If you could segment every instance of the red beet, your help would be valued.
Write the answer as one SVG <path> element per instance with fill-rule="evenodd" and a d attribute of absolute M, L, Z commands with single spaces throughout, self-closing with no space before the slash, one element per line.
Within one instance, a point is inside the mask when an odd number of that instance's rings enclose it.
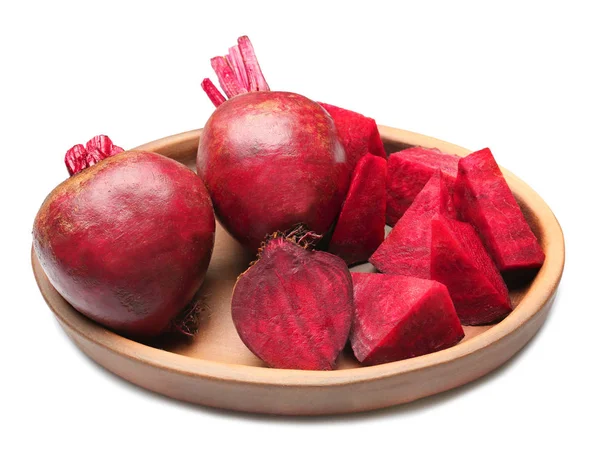
<path fill-rule="evenodd" d="M 431 278 L 430 274 L 431 258 L 431 219 L 437 214 L 441 214 L 451 217 L 455 215 L 446 180 L 440 170 L 436 170 L 432 177 L 415 199 L 413 203 L 403 216 L 396 224 L 388 236 L 371 257 L 369 261 L 381 272 L 386 273 L 407 275 L 427 279 Z"/>
<path fill-rule="evenodd" d="M 307 250 L 290 239 L 276 234 L 272 239 L 268 240 L 257 261 L 239 277 L 233 292 L 232 303 L 232 315 L 235 326 L 242 340 L 251 351 L 271 367 L 291 369 L 332 370 L 337 357 L 347 341 L 351 325 L 353 312 L 353 297 L 351 276 L 343 260 L 328 253 Z"/>
<path fill-rule="evenodd" d="M 385 234 L 386 166 L 386 160 L 367 153 L 358 163 L 355 169 L 352 181 L 329 245 L 329 251 L 343 258 L 347 264 L 352 264 L 366 261 L 382 242 Z"/>
<path fill-rule="evenodd" d="M 537 270 L 543 264 L 545 256 L 536 238 L 524 217 L 490 150 L 486 148 L 460 159 L 456 183 L 455 202 L 460 217 L 474 226 L 487 250 L 502 273 L 506 275 L 513 274 L 523 271 Z"/>
<path fill-rule="evenodd" d="M 299 223 L 318 233 L 327 233 L 339 213 L 349 185 L 350 177 L 345 151 L 339 140 L 331 117 L 317 103 L 297 94 L 281 92 L 254 92 L 236 96 L 225 103 L 214 112 L 207 122 L 200 140 L 197 159 L 197 169 L 211 195 L 217 216 L 226 229 L 243 244 L 256 250 L 267 235 L 279 230 L 286 230 Z"/>
<path fill-rule="evenodd" d="M 433 174 L 439 168 L 448 179 L 451 192 L 457 172 L 459 157 L 455 155 L 445 154 L 436 149 L 431 149 L 419 147 L 413 147 L 390 155 L 388 166 L 387 191 L 387 224 L 393 227 L 410 206 L 417 195 L 422 189 Z"/>
<path fill-rule="evenodd" d="M 432 221 L 432 239 L 431 270 L 432 278 L 442 283 L 447 287 L 461 322 L 466 325 L 477 325 L 493 323 L 505 317 L 512 309 L 507 287 L 472 226 L 465 223 L 443 217 L 438 215 Z"/>
<path fill-rule="evenodd" d="M 328 104 L 319 102 L 332 117 L 336 126 L 341 140 L 346 150 L 350 166 L 354 169 L 359 160 L 368 153 L 387 159 L 387 155 L 384 149 L 382 141 L 375 120 L 364 116 L 358 113 Z"/>
<path fill-rule="evenodd" d="M 465 336 L 446 287 L 438 282 L 405 276 L 363 273 L 353 273 L 355 307 L 355 317 L 350 339 L 355 356 L 361 363 L 371 365 L 410 358 L 434 352 L 453 346 Z"/>
<path fill-rule="evenodd" d="M 68 151 L 67 162 L 70 171 L 77 171 L 84 162 L 98 162 L 91 167 L 78 172 L 54 189 L 41 206 L 34 223 L 33 234 L 35 251 L 46 274 L 59 293 L 78 311 L 109 328 L 130 336 L 153 336 L 165 330 L 173 319 L 191 300 L 203 281 L 213 248 L 215 221 L 209 196 L 200 178 L 182 164 L 157 154 L 144 152 L 122 152 L 102 160 L 85 154 L 89 150 L 112 150 L 108 138 L 97 138 L 84 147 L 80 145 Z M 98 148 L 90 143 L 101 143 Z M 73 156 L 74 149 L 80 154 Z"/>

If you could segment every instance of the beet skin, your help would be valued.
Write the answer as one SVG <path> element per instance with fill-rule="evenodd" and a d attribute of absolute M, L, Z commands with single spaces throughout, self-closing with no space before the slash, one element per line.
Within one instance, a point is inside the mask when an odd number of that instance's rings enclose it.
<path fill-rule="evenodd" d="M 130 336 L 147 337 L 161 333 L 192 298 L 202 283 L 211 255 L 214 241 L 215 221 L 210 199 L 201 179 L 182 164 L 157 154 L 131 151 L 119 153 L 79 172 L 55 188 L 45 200 L 36 217 L 33 230 L 34 248 L 42 267 L 55 288 L 75 309 L 106 327 Z M 80 169 L 76 155 L 70 170 Z"/>
<path fill-rule="evenodd" d="M 362 364 L 369 365 L 378 364 L 410 358 L 434 352 L 453 346 L 465 336 L 446 287 L 438 282 L 399 275 L 393 275 L 362 273 L 352 273 L 354 285 L 355 309 L 355 316 L 350 339 L 355 356 Z"/>
<path fill-rule="evenodd" d="M 486 148 L 460 159 L 454 200 L 460 217 L 474 226 L 487 250 L 503 275 L 513 277 L 520 272 L 528 273 L 541 267 L 545 258 L 544 253 L 521 211 L 490 150 Z"/>
<path fill-rule="evenodd" d="M 292 93 L 268 91 L 260 91 L 237 95 L 220 105 L 208 120 L 200 140 L 197 161 L 198 174 L 202 177 L 209 191 L 219 220 L 236 239 L 251 249 L 257 249 L 266 236 L 276 231 L 284 231 L 300 223 L 320 234 L 327 232 L 338 215 L 347 192 L 351 175 L 345 151 L 339 139 L 332 119 L 322 107 L 305 97 Z"/>
<path fill-rule="evenodd" d="M 414 147 L 391 154 L 388 163 L 387 192 L 387 224 L 393 227 L 410 206 L 417 195 L 423 188 L 434 172 L 438 169 L 448 178 L 450 192 L 452 192 L 457 171 L 459 156 L 443 153 L 436 149 Z"/>
<path fill-rule="evenodd" d="M 431 264 L 431 220 L 437 213 L 454 218 L 455 214 L 447 183 L 447 179 L 440 170 L 436 170 L 429 181 L 415 199 L 411 206 L 393 228 L 388 236 L 371 257 L 369 261 L 380 271 L 384 273 L 399 274 L 427 279 L 431 278 L 430 272 Z"/>
<path fill-rule="evenodd" d="M 365 154 L 358 163 L 355 169 L 349 191 L 336 224 L 332 238 L 329 245 L 329 252 L 341 257 L 348 265 L 367 261 L 371 255 L 384 240 L 385 230 L 386 180 L 387 165 L 385 160 L 370 154 Z"/>
<path fill-rule="evenodd" d="M 232 303 L 232 318 L 241 339 L 252 352 L 271 367 L 290 369 L 330 370 L 334 368 L 337 357 L 347 341 L 353 317 L 353 293 L 351 276 L 343 260 L 328 253 L 307 250 L 281 235 L 268 240 L 257 261 L 239 277 L 233 292 Z"/>
<path fill-rule="evenodd" d="M 438 215 L 432 221 L 432 238 L 431 269 L 432 279 L 441 282 L 447 287 L 461 322 L 465 325 L 476 325 L 487 324 L 498 321 L 508 315 L 512 309 L 507 287 L 472 226 L 466 223 L 446 218 Z"/>

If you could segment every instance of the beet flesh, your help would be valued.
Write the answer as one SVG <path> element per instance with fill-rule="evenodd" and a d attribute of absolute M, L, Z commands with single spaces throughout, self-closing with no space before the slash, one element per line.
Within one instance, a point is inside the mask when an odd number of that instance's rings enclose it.
<path fill-rule="evenodd" d="M 214 204 L 217 216 L 223 225 L 236 239 L 249 248 L 256 250 L 267 235 L 277 231 L 284 231 L 297 224 L 303 224 L 309 229 L 321 234 L 327 232 L 338 215 L 347 192 L 351 176 L 345 151 L 339 139 L 332 119 L 322 107 L 307 98 L 293 93 L 266 91 L 237 95 L 216 109 L 207 122 L 200 140 L 197 159 L 197 169 L 208 189 Z"/>
<path fill-rule="evenodd" d="M 437 282 L 407 276 L 363 273 L 352 273 L 355 303 L 355 316 L 350 338 L 352 347 L 356 357 L 362 364 L 371 365 L 406 359 L 438 351 L 455 345 L 465 336 L 451 299 L 445 286 Z"/>
<path fill-rule="evenodd" d="M 492 323 L 502 319 L 511 312 L 512 308 L 507 288 L 500 274 L 485 249 L 473 227 L 469 224 L 437 215 L 432 221 L 432 238 L 431 267 L 432 279 L 441 282 L 447 287 L 461 322 L 465 325 L 479 325 Z"/>
<path fill-rule="evenodd" d="M 368 153 L 386 159 L 387 157 L 375 120 L 359 113 L 324 103 L 318 102 L 332 117 L 347 154 L 350 167 L 354 169 L 359 160 Z"/>
<path fill-rule="evenodd" d="M 457 172 L 459 156 L 443 153 L 438 150 L 420 147 L 413 147 L 390 155 L 388 163 L 387 192 L 387 209 L 386 216 L 388 225 L 394 226 L 411 205 L 417 195 L 423 188 L 435 171 L 439 169 L 448 179 L 449 187 L 452 192 Z"/>
<path fill-rule="evenodd" d="M 351 276 L 343 260 L 326 252 L 309 251 L 280 235 L 267 242 L 258 259 L 247 271 L 240 276 L 233 291 L 232 304 L 232 319 L 241 339 L 252 352 L 271 367 L 288 369 L 333 370 L 337 358 L 347 341 L 353 317 L 353 293 Z"/>
<path fill-rule="evenodd" d="M 358 163 L 355 169 L 350 187 L 332 236 L 329 246 L 329 252 L 341 257 L 349 264 L 365 262 L 384 240 L 385 232 L 386 179 L 387 164 L 385 160 L 370 154 L 365 154 Z"/>
<path fill-rule="evenodd" d="M 158 154 L 132 151 L 120 153 L 96 163 L 91 167 L 79 172 L 55 188 L 45 200 L 36 217 L 33 229 L 34 248 L 42 267 L 55 288 L 75 309 L 106 327 L 128 336 L 149 337 L 163 332 L 172 320 L 191 300 L 203 281 L 213 248 L 215 229 L 215 221 L 210 198 L 200 178 L 182 164 Z"/>
<path fill-rule="evenodd" d="M 426 279 L 431 278 L 430 272 L 431 264 L 431 219 L 437 214 L 442 214 L 453 218 L 455 214 L 446 179 L 440 170 L 436 170 L 433 175 L 417 196 L 411 206 L 397 223 L 384 241 L 378 248 L 369 260 L 379 271 L 385 273 L 406 275 Z"/>
<path fill-rule="evenodd" d="M 487 250 L 502 274 L 513 277 L 520 272 L 528 273 L 541 267 L 545 258 L 544 252 L 535 237 L 490 150 L 486 148 L 460 159 L 454 199 L 460 217 L 474 226 Z"/>

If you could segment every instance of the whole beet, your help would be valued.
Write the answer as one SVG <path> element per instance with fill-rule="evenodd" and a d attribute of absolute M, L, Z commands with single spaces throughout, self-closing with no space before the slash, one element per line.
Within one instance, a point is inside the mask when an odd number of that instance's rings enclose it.
<path fill-rule="evenodd" d="M 301 95 L 285 92 L 260 91 L 237 95 L 219 106 L 208 120 L 200 140 L 197 161 L 198 174 L 203 178 L 214 204 L 216 215 L 227 230 L 243 244 L 252 249 L 257 249 L 266 236 L 276 231 L 284 231 L 299 223 L 320 234 L 327 232 L 339 213 L 349 185 L 351 171 L 344 148 L 339 139 L 331 116 L 318 104 Z"/>
<path fill-rule="evenodd" d="M 214 244 L 215 221 L 209 196 L 201 180 L 193 172 L 177 162 L 157 154 L 145 152 L 124 152 L 100 161 L 89 168 L 73 164 L 87 159 L 80 159 L 79 150 L 86 150 L 80 144 L 76 156 L 67 154 L 69 171 L 85 168 L 55 188 L 45 200 L 36 217 L 33 230 L 34 248 L 43 269 L 58 292 L 78 311 L 109 328 L 129 336 L 146 337 L 161 333 L 192 298 L 204 279 Z"/>

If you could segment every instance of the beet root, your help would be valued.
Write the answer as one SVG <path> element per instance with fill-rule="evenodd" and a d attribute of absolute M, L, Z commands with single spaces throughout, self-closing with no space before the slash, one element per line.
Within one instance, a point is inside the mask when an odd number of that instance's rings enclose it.
<path fill-rule="evenodd" d="M 538 269 L 544 263 L 545 255 L 522 212 L 490 150 L 486 148 L 460 159 L 454 199 L 460 218 L 470 223 L 474 226 L 487 250 L 501 272 L 506 276 Z"/>
<path fill-rule="evenodd" d="M 214 241 L 215 221 L 210 198 L 200 178 L 182 164 L 157 154 L 131 151 L 119 153 L 96 163 L 91 167 L 80 171 L 53 190 L 43 203 L 35 219 L 33 230 L 34 248 L 42 267 L 55 288 L 75 309 L 106 327 L 132 337 L 148 337 L 164 332 L 172 320 L 191 300 L 203 281 L 211 255 Z"/>
<path fill-rule="evenodd" d="M 366 154 L 371 154 L 386 159 L 387 157 L 375 120 L 355 112 L 328 104 L 320 102 L 319 103 L 332 117 L 347 154 L 350 167 L 354 169 L 359 160 Z"/>
<path fill-rule="evenodd" d="M 370 256 L 384 240 L 385 228 L 386 178 L 387 165 L 385 160 L 367 153 L 358 163 L 355 169 L 350 187 L 332 236 L 329 246 L 329 252 L 341 257 L 349 264 L 367 261 Z"/>
<path fill-rule="evenodd" d="M 432 221 L 432 238 L 431 269 L 432 279 L 441 282 L 447 287 L 461 322 L 465 325 L 479 325 L 492 323 L 498 321 L 508 315 L 512 309 L 507 287 L 472 226 L 468 224 L 440 216 L 436 216 Z"/>
<path fill-rule="evenodd" d="M 299 223 L 320 234 L 327 232 L 338 215 L 347 192 L 351 175 L 348 168 L 345 150 L 338 138 L 332 119 L 320 105 L 304 97 L 293 93 L 259 91 L 236 96 L 217 108 L 207 122 L 200 140 L 197 159 L 197 169 L 211 195 L 217 216 L 225 228 L 239 241 L 250 249 L 256 250 L 267 235 L 277 231 L 284 231 Z"/>
<path fill-rule="evenodd" d="M 457 171 L 459 156 L 443 153 L 438 150 L 419 147 L 413 147 L 390 155 L 388 166 L 387 189 L 387 224 L 393 227 L 410 206 L 417 195 L 423 188 L 436 170 L 440 170 L 447 177 L 450 191 L 452 192 Z"/>
<path fill-rule="evenodd" d="M 307 250 L 289 238 L 277 234 L 267 241 L 256 262 L 240 276 L 233 291 L 232 304 L 232 319 L 241 339 L 252 352 L 271 367 L 290 369 L 329 370 L 334 368 L 336 359 L 347 341 L 353 317 L 353 296 L 351 276 L 343 260 L 328 253 Z"/>
<path fill-rule="evenodd" d="M 446 287 L 438 282 L 405 276 L 363 273 L 352 273 L 354 285 L 355 309 L 355 317 L 350 339 L 356 358 L 365 365 L 371 365 L 406 359 L 438 351 L 455 345 L 464 337 L 464 333 Z"/>
<path fill-rule="evenodd" d="M 431 278 L 430 272 L 431 266 L 431 220 L 437 213 L 454 218 L 455 214 L 446 179 L 440 170 L 436 170 L 421 192 L 417 196 L 413 203 L 369 260 L 378 270 L 384 273 L 399 274 L 427 279 Z"/>

